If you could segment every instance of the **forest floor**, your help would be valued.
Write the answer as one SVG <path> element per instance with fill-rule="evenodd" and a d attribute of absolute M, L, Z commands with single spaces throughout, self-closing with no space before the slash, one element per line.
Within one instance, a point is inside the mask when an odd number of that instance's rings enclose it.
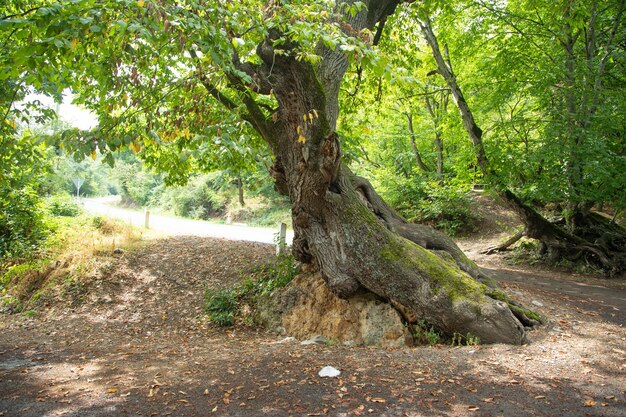
<path fill-rule="evenodd" d="M 99 259 L 100 270 L 79 293 L 75 303 L 53 301 L 36 316 L 0 315 L 0 416 L 38 417 L 43 416 L 404 416 L 622 416 L 626 414 L 626 285 L 621 281 L 508 266 L 499 255 L 486 258 L 478 252 L 495 243 L 499 236 L 462 239 L 459 244 L 514 296 L 545 316 L 547 324 L 529 333 L 530 343 L 524 346 L 491 345 L 459 347 L 437 346 L 391 349 L 323 344 L 303 345 L 298 341 L 244 325 L 224 329 L 208 324 L 203 313 L 203 294 L 207 288 L 232 287 L 254 266 L 273 256 L 274 247 L 265 244 L 186 236 L 147 240 L 138 249 Z M 327 364 L 342 371 L 338 379 L 319 378 L 318 371 Z"/>

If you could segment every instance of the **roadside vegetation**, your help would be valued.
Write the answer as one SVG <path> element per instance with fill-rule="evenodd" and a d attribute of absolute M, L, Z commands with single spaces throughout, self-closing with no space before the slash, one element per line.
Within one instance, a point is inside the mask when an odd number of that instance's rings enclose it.
<path fill-rule="evenodd" d="M 56 196 L 46 199 L 40 214 L 39 225 L 42 236 L 35 242 L 30 251 L 11 256 L 6 255 L 0 259 L 0 313 L 22 313 L 26 315 L 35 315 L 40 307 L 45 306 L 51 301 L 64 300 L 70 305 L 80 303 L 84 292 L 84 286 L 95 273 L 106 265 L 108 258 L 124 251 L 131 250 L 141 241 L 141 233 L 123 223 L 101 217 L 95 217 L 83 212 L 80 206 L 70 196 Z"/>

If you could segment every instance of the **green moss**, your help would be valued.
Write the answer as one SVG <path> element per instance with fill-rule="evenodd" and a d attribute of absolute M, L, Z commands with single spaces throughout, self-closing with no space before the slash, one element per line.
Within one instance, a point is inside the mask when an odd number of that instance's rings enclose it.
<path fill-rule="evenodd" d="M 431 287 L 434 294 L 439 294 L 441 290 L 446 292 L 449 298 L 453 301 L 457 299 L 470 299 L 476 302 L 481 302 L 484 298 L 486 286 L 474 280 L 462 271 L 458 267 L 414 243 L 395 235 L 390 235 L 387 230 L 369 209 L 360 203 L 346 205 L 347 217 L 359 223 L 354 225 L 356 230 L 362 230 L 363 234 L 376 233 L 389 236 L 386 244 L 380 249 L 379 256 L 384 261 L 398 264 L 402 268 L 415 269 L 432 281 Z"/>
<path fill-rule="evenodd" d="M 508 304 L 509 304 L 509 300 L 507 295 L 502 290 L 498 289 L 494 289 L 487 293 L 489 297 L 495 300 L 502 301 Z"/>
<path fill-rule="evenodd" d="M 520 307 L 512 304 L 505 292 L 499 289 L 494 289 L 486 294 L 492 299 L 500 301 L 505 302 L 512 311 L 519 314 L 523 315 L 531 319 L 536 321 L 541 322 L 541 318 L 540 315 L 531 310 Z"/>
<path fill-rule="evenodd" d="M 383 248 L 380 253 L 383 259 L 390 261 L 397 261 L 408 260 L 407 252 L 405 247 L 402 243 L 397 241 L 394 239 L 387 243 Z"/>
<path fill-rule="evenodd" d="M 508 304 L 509 308 L 513 311 L 519 314 L 522 314 L 529 318 L 538 322 L 541 322 L 541 316 L 531 310 Z"/>
<path fill-rule="evenodd" d="M 437 294 L 442 290 L 446 292 L 452 301 L 461 298 L 468 298 L 478 302 L 483 298 L 486 286 L 472 279 L 454 265 L 447 262 L 431 252 L 405 240 L 398 238 L 394 238 L 384 246 L 380 253 L 382 258 L 388 261 L 403 262 L 409 267 L 417 269 L 430 278 L 435 283 L 432 287 L 433 292 Z"/>

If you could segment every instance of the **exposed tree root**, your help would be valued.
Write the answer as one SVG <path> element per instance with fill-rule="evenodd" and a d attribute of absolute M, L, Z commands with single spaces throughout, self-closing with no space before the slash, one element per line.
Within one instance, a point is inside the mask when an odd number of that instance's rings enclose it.
<path fill-rule="evenodd" d="M 429 226 L 409 223 L 389 206 L 384 201 L 376 192 L 368 180 L 351 174 L 351 182 L 360 195 L 363 202 L 381 221 L 388 229 L 428 250 L 459 268 L 478 281 L 490 288 L 485 294 L 495 300 L 506 303 L 513 314 L 524 327 L 531 328 L 543 322 L 540 316 L 511 299 L 499 288 L 494 280 L 483 273 L 477 265 L 466 256 L 451 238 Z M 391 300 L 393 305 L 409 323 L 415 323 L 417 319 L 414 313 L 395 300 Z"/>
<path fill-rule="evenodd" d="M 561 226 L 548 220 L 531 207 L 525 204 L 514 194 L 507 189 L 502 195 L 506 202 L 519 216 L 525 225 L 524 232 L 527 237 L 540 241 L 544 251 L 554 258 L 563 257 L 569 259 L 586 255 L 597 264 L 610 276 L 618 275 L 626 270 L 626 231 L 620 226 L 596 213 L 589 213 L 585 218 L 585 222 L 578 226 L 574 234 L 567 231 Z"/>
<path fill-rule="evenodd" d="M 524 236 L 526 235 L 526 231 L 527 230 L 523 229 L 517 232 L 517 233 L 501 244 L 497 246 L 491 247 L 485 250 L 480 253 L 489 255 L 498 252 L 506 251 L 509 247 L 518 241 Z"/>

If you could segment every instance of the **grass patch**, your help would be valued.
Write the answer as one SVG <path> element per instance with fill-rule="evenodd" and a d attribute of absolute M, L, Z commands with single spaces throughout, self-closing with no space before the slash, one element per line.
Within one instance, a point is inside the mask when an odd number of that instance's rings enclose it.
<path fill-rule="evenodd" d="M 110 256 L 115 248 L 120 248 L 128 250 L 134 248 L 141 239 L 141 234 L 131 227 L 122 223 L 102 218 L 96 218 L 83 214 L 73 217 L 50 214 L 46 219 L 50 232 L 46 239 L 39 249 L 21 258 L 0 258 L 0 312 L 15 313 L 34 310 L 42 304 L 56 298 L 68 300 L 73 304 L 82 303 L 86 289 L 85 282 L 91 277 L 96 275 L 103 256 Z"/>
<path fill-rule="evenodd" d="M 298 271 L 295 260 L 292 256 L 283 255 L 276 258 L 255 268 L 239 285 L 232 289 L 207 290 L 205 294 L 205 311 L 210 322 L 220 326 L 232 326 L 238 320 L 244 323 L 249 323 L 252 310 L 258 298 L 269 294 L 276 290 L 285 286 L 297 275 Z"/>

